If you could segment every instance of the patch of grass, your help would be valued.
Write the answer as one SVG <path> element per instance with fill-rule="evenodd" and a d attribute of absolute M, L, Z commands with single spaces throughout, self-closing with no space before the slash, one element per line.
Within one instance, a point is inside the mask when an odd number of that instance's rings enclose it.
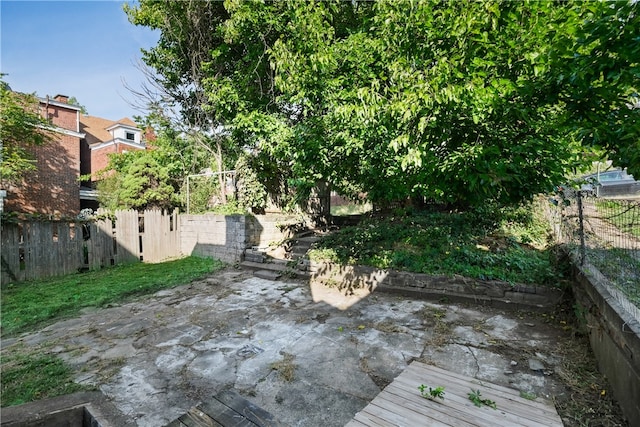
<path fill-rule="evenodd" d="M 295 356 L 291 354 L 285 352 L 281 352 L 283 359 L 279 361 L 271 363 L 270 368 L 278 372 L 280 378 L 284 381 L 289 382 L 293 381 L 295 372 L 295 364 L 293 363 Z"/>
<path fill-rule="evenodd" d="M 7 336 L 29 331 L 61 319 L 77 315 L 81 309 L 88 307 L 101 307 L 125 301 L 133 297 L 152 293 L 159 290 L 185 284 L 224 267 L 222 262 L 209 258 L 187 257 L 177 260 L 155 264 L 137 263 L 113 267 L 100 270 L 37 281 L 25 282 L 3 286 L 1 292 L 2 335 Z"/>
<path fill-rule="evenodd" d="M 459 275 L 482 280 L 498 280 L 514 283 L 526 283 L 555 286 L 560 282 L 561 272 L 555 268 L 555 255 L 547 240 L 550 235 L 548 224 L 541 214 L 542 210 L 538 205 L 532 204 L 516 208 L 494 208 L 490 207 L 462 212 L 420 212 L 407 215 L 368 218 L 357 226 L 346 227 L 322 239 L 309 254 L 311 259 L 351 264 L 367 265 L 383 269 L 391 269 L 430 274 Z"/>
<path fill-rule="evenodd" d="M 32 354 L 27 355 L 19 354 L 10 356 L 3 355 L 1 385 L 1 406 L 3 407 L 21 404 L 32 401 L 59 396 L 81 391 L 92 390 L 93 388 L 74 383 L 71 369 L 60 359 L 52 355 Z"/>
<path fill-rule="evenodd" d="M 640 237 L 640 217 L 638 214 L 638 203 L 626 201 L 610 200 L 598 200 L 595 205 L 599 213 L 605 217 L 605 220 L 612 224 L 620 230 L 631 234 L 637 237 Z"/>

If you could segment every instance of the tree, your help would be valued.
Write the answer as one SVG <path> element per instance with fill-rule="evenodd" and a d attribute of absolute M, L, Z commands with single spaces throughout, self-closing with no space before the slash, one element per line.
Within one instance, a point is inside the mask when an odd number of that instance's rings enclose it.
<path fill-rule="evenodd" d="M 630 173 L 640 176 L 640 39 L 637 32 L 640 27 L 640 3 L 636 1 L 616 1 L 612 2 L 575 2 L 570 10 L 572 17 L 572 25 L 566 27 L 566 32 L 559 35 L 551 51 L 552 71 L 550 79 L 557 82 L 561 100 L 566 106 L 567 117 L 564 123 L 566 132 L 572 133 L 586 146 L 604 148 L 607 156 L 619 167 L 628 167 Z"/>
<path fill-rule="evenodd" d="M 1 153 L 0 176 L 3 187 L 19 182 L 29 171 L 35 170 L 35 161 L 30 151 L 31 147 L 41 145 L 51 141 L 52 135 L 48 130 L 49 124 L 41 115 L 39 111 L 39 102 L 36 95 L 13 92 L 5 82 L 0 79 L 0 133 Z"/>
<path fill-rule="evenodd" d="M 111 155 L 106 169 L 101 172 L 97 186 L 101 206 L 110 210 L 123 209 L 133 209 L 142 210 L 150 208 L 157 208 L 171 210 L 179 203 L 176 197 L 176 188 L 172 174 L 174 166 L 164 150 L 137 150 L 125 153 Z"/>
<path fill-rule="evenodd" d="M 76 106 L 80 108 L 80 112 L 85 115 L 89 114 L 85 106 L 79 103 L 79 101 L 73 96 L 71 96 L 68 100 L 68 104 Z"/>
<path fill-rule="evenodd" d="M 637 3 L 599 3 L 534 1 L 514 2 L 496 0 L 483 2 L 357 2 L 183 2 L 177 5 L 142 0 L 139 8 L 129 10 L 131 21 L 163 31 L 159 45 L 146 53 L 145 62 L 157 71 L 165 87 L 185 89 L 189 95 L 177 98 L 187 116 L 207 115 L 211 123 L 229 130 L 237 146 L 247 145 L 263 158 L 275 161 L 289 181 L 304 185 L 325 180 L 347 196 L 365 193 L 375 203 L 387 203 L 412 197 L 463 207 L 494 201 L 504 204 L 516 204 L 563 181 L 565 173 L 586 163 L 582 155 L 587 144 L 602 144 L 619 159 L 637 159 L 637 110 L 621 107 L 637 87 Z M 617 75 L 607 68 L 610 61 L 621 68 Z M 614 126 L 605 138 L 590 138 Z M 184 28 L 198 28 L 193 38 Z M 606 88 L 593 96 L 592 87 Z M 577 93 L 573 90 L 577 81 L 583 86 Z M 618 30 L 620 37 L 607 41 Z"/>
<path fill-rule="evenodd" d="M 253 20 L 250 28 L 232 28 L 226 25 L 229 14 L 226 7 L 232 7 L 236 3 L 206 2 L 194 0 L 175 2 L 158 2 L 150 0 L 143 0 L 136 6 L 125 5 L 125 10 L 133 24 L 147 26 L 161 31 L 160 39 L 157 46 L 143 52 L 143 60 L 148 68 L 146 72 L 152 87 L 137 93 L 151 99 L 149 103 L 159 112 L 174 109 L 174 114 L 165 115 L 178 128 L 188 135 L 214 158 L 218 172 L 225 170 L 227 164 L 234 164 L 242 144 L 229 144 L 230 140 L 222 129 L 241 107 L 243 102 L 260 102 L 263 106 L 273 100 L 271 71 L 265 49 L 269 46 L 259 38 L 268 36 L 270 20 Z M 250 10 L 260 15 L 259 9 L 272 10 L 276 5 L 255 3 Z M 240 30 L 243 35 L 250 38 L 248 44 L 243 37 L 239 43 L 233 41 L 233 34 Z M 240 15 L 244 9 L 240 2 L 236 12 Z M 224 188 L 223 178 L 220 174 L 220 188 Z M 231 161 L 224 161 L 227 155 L 232 155 Z"/>

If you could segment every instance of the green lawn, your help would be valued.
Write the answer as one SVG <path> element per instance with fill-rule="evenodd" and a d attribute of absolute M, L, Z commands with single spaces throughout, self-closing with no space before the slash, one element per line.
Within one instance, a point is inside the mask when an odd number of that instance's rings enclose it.
<path fill-rule="evenodd" d="M 71 317 L 78 314 L 81 309 L 88 307 L 103 307 L 109 304 L 117 303 L 131 297 L 155 292 L 162 289 L 188 283 L 223 267 L 221 262 L 209 258 L 188 257 L 158 264 L 137 263 L 113 267 L 95 271 L 53 278 L 45 280 L 3 285 L 1 292 L 1 336 L 8 336 L 35 329 L 59 319 Z"/>

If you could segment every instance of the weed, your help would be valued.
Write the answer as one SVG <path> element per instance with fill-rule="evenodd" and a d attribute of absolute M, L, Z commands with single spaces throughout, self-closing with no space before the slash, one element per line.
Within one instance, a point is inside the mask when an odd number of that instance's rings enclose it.
<path fill-rule="evenodd" d="M 519 394 L 520 394 L 520 398 L 521 397 L 528 400 L 533 400 L 537 399 L 537 396 L 533 393 L 526 392 L 521 390 Z"/>
<path fill-rule="evenodd" d="M 498 408 L 496 408 L 496 403 L 489 399 L 483 398 L 482 399 L 480 390 L 474 390 L 472 389 L 468 394 L 468 398 L 473 402 L 475 406 L 480 407 L 484 405 L 493 408 L 494 410 Z"/>
<path fill-rule="evenodd" d="M 443 386 L 439 386 L 435 388 L 429 387 L 427 392 L 427 386 L 421 384 L 418 388 L 420 392 L 422 397 L 430 400 L 434 400 L 437 398 L 444 400 L 444 395 L 445 395 Z"/>
<path fill-rule="evenodd" d="M 373 217 L 365 220 L 356 226 L 346 227 L 325 237 L 309 255 L 313 260 L 365 265 L 429 274 L 460 275 L 485 280 L 499 280 L 514 283 L 530 283 L 556 285 L 561 274 L 556 268 L 547 240 L 548 226 L 533 204 L 517 208 L 488 208 L 481 210 L 453 213 L 431 212 L 415 212 L 412 216 L 394 217 Z"/>
<path fill-rule="evenodd" d="M 289 382 L 293 381 L 295 372 L 295 364 L 293 363 L 295 356 L 291 354 L 285 352 L 281 352 L 283 359 L 279 361 L 271 363 L 270 368 L 275 371 L 279 372 L 279 377 L 284 381 Z"/>
<path fill-rule="evenodd" d="M 402 327 L 399 326 L 394 322 L 390 320 L 384 320 L 384 321 L 377 323 L 373 325 L 373 328 L 381 332 L 390 333 L 400 333 L 405 332 Z"/>

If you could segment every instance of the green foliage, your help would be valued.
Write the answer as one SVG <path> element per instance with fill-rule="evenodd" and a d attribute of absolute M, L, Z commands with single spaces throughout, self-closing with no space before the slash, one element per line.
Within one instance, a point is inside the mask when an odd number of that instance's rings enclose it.
<path fill-rule="evenodd" d="M 568 17 L 562 31 L 556 35 L 549 56 L 549 80 L 555 83 L 561 101 L 566 107 L 566 119 L 563 123 L 564 131 L 571 133 L 586 146 L 604 148 L 608 156 L 618 166 L 627 168 L 632 175 L 640 176 L 640 40 L 637 35 L 640 24 L 640 3 L 636 1 L 618 0 L 607 2 L 572 2 L 566 12 Z"/>
<path fill-rule="evenodd" d="M 256 151 L 280 182 L 327 182 L 340 193 L 354 197 L 365 192 L 376 205 L 413 198 L 465 207 L 482 205 L 487 199 L 503 205 L 516 205 L 562 182 L 564 174 L 585 164 L 584 152 L 600 144 L 622 165 L 637 166 L 639 153 L 638 110 L 629 108 L 638 91 L 638 2 L 582 2 L 522 1 L 446 2 L 442 1 L 398 2 L 287 1 L 281 2 L 162 2 L 143 0 L 137 5 L 125 7 L 132 23 L 161 30 L 159 45 L 144 52 L 144 62 L 157 73 L 159 83 L 180 107 L 185 120 L 204 130 L 225 127 L 236 146 Z M 290 186 L 273 187 L 286 195 Z"/>
<path fill-rule="evenodd" d="M 221 268 L 223 263 L 209 258 L 187 257 L 178 260 L 155 264 L 138 263 L 114 267 L 101 270 L 38 281 L 18 283 L 2 287 L 1 315 L 3 336 L 17 334 L 56 320 L 77 314 L 84 307 L 102 307 L 108 304 L 120 302 L 134 296 L 148 294 L 163 289 L 187 283 Z"/>
<path fill-rule="evenodd" d="M 27 172 L 35 170 L 35 162 L 30 148 L 35 146 L 44 144 L 50 141 L 52 137 L 51 132 L 47 130 L 49 123 L 39 114 L 39 102 L 35 95 L 31 95 L 13 92 L 4 81 L 0 80 L 0 139 L 1 143 L 0 166 L 0 180 L 3 186 L 18 183 Z"/>
<path fill-rule="evenodd" d="M 418 388 L 420 392 L 422 397 L 430 400 L 434 400 L 437 398 L 444 400 L 444 386 L 439 386 L 435 388 L 429 387 L 427 392 L 427 386 L 421 384 Z"/>
<path fill-rule="evenodd" d="M 73 381 L 72 370 L 60 359 L 52 355 L 33 355 L 7 354 L 2 357 L 2 373 L 1 380 L 2 384 L 1 401 L 1 407 L 17 405 L 29 402 L 69 394 L 90 389 Z"/>
<path fill-rule="evenodd" d="M 80 113 L 81 113 L 87 116 L 88 112 L 85 106 L 81 104 L 80 103 L 74 96 L 71 96 L 68 100 L 68 104 L 76 106 L 80 108 Z"/>
<path fill-rule="evenodd" d="M 322 239 L 310 253 L 311 259 L 352 264 L 368 265 L 384 269 L 394 269 L 428 274 L 459 275 L 485 280 L 499 280 L 514 283 L 526 283 L 556 286 L 561 273 L 555 268 L 553 251 L 541 241 L 537 241 L 538 248 L 531 246 L 533 234 L 544 230 L 544 236 L 549 231 L 531 217 L 531 205 L 528 214 L 525 207 L 500 209 L 496 207 L 452 213 L 415 213 L 409 216 L 397 217 L 376 217 L 365 220 L 358 226 L 344 228 Z"/>
<path fill-rule="evenodd" d="M 468 398 L 473 402 L 475 406 L 480 407 L 484 405 L 493 408 L 494 410 L 497 409 L 496 404 L 495 402 L 489 399 L 483 398 L 482 399 L 480 390 L 474 390 L 472 389 L 468 394 Z"/>
<path fill-rule="evenodd" d="M 125 153 L 111 155 L 108 166 L 103 172 L 97 186 L 101 206 L 110 210 L 123 209 L 133 209 L 142 210 L 150 208 L 157 208 L 170 210 L 177 205 L 176 188 L 172 183 L 171 176 L 171 160 L 164 151 L 157 150 L 138 150 Z"/>
<path fill-rule="evenodd" d="M 245 153 L 238 160 L 235 167 L 237 180 L 238 203 L 255 212 L 259 212 L 263 211 L 267 203 L 267 192 L 258 175 L 258 171 L 261 165 L 258 158 Z"/>

